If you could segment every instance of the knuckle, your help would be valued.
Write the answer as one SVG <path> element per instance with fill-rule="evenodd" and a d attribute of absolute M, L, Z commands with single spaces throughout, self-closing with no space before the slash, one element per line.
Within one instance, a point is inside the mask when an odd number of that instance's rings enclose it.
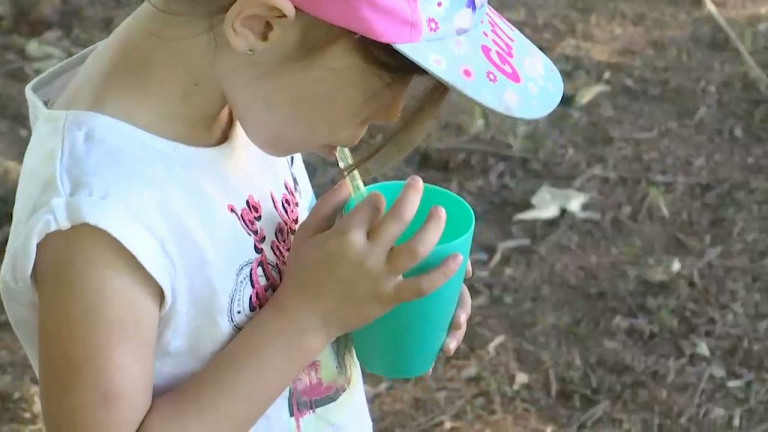
<path fill-rule="evenodd" d="M 393 292 L 389 299 L 392 304 L 397 304 L 405 302 L 412 300 L 415 296 L 413 290 L 411 286 L 406 285 L 401 287 Z"/>
<path fill-rule="evenodd" d="M 447 280 L 451 278 L 456 272 L 456 270 L 455 266 L 450 265 L 446 265 L 441 268 L 440 275 L 443 280 Z"/>
<path fill-rule="evenodd" d="M 381 193 L 375 192 L 370 195 L 371 204 L 376 211 L 383 212 L 386 206 L 386 200 Z"/>
<path fill-rule="evenodd" d="M 420 257 L 426 255 L 425 248 L 421 245 L 417 243 L 412 242 L 402 246 L 404 246 L 402 252 L 403 257 L 410 263 L 411 262 L 415 263 Z"/>
<path fill-rule="evenodd" d="M 409 219 L 404 215 L 402 211 L 397 209 L 393 209 L 388 212 L 389 217 L 391 226 L 403 226 L 409 223 Z"/>
<path fill-rule="evenodd" d="M 396 248 L 389 252 L 387 259 L 387 265 L 390 270 L 394 274 L 399 274 L 401 269 L 405 264 L 402 263 L 407 262 L 407 259 L 404 255 L 402 248 Z"/>
<path fill-rule="evenodd" d="M 434 283 L 434 280 L 431 278 L 423 278 L 420 284 L 418 284 L 419 292 L 422 295 L 426 295 L 430 293 L 436 288 L 438 284 Z"/>
<path fill-rule="evenodd" d="M 408 211 L 405 205 L 401 204 L 392 208 L 389 212 L 394 221 L 400 224 L 405 224 L 410 223 L 413 217 Z"/>
<path fill-rule="evenodd" d="M 342 232 L 342 234 L 340 237 L 341 244 L 342 242 L 344 246 L 349 246 L 353 245 L 357 243 L 357 237 L 355 231 L 352 229 L 347 229 Z"/>
<path fill-rule="evenodd" d="M 334 251 L 342 249 L 346 247 L 347 241 L 345 233 L 341 233 L 341 235 L 337 235 L 333 236 L 324 243 L 326 250 L 330 251 Z"/>
<path fill-rule="evenodd" d="M 390 305 L 395 305 L 403 302 L 407 300 L 406 297 L 408 296 L 409 288 L 409 284 L 404 282 L 394 284 L 392 287 L 391 285 L 389 290 L 386 290 L 381 293 L 381 299 L 383 303 Z"/>
<path fill-rule="evenodd" d="M 352 233 L 344 231 L 330 238 L 325 244 L 326 252 L 335 256 L 342 256 L 346 257 L 347 255 L 354 254 L 358 250 L 358 245 L 354 235 Z"/>
<path fill-rule="evenodd" d="M 337 240 L 340 246 L 348 247 L 357 243 L 358 243 L 357 239 L 357 235 L 354 229 L 348 227 L 344 227 L 344 228 L 340 230 L 338 237 L 337 235 Z"/>

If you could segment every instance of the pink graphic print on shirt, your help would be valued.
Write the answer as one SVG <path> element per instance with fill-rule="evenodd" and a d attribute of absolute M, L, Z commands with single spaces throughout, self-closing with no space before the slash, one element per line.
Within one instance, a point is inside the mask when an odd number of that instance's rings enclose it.
<path fill-rule="evenodd" d="M 238 210 L 236 206 L 229 204 L 228 209 L 237 219 L 241 226 L 253 241 L 255 257 L 242 265 L 238 271 L 234 289 L 230 297 L 229 314 L 230 322 L 236 330 L 240 330 L 256 312 L 264 307 L 280 285 L 300 218 L 298 197 L 292 184 L 286 180 L 284 184 L 285 191 L 279 199 L 274 193 L 270 193 L 274 214 L 266 214 L 260 201 L 251 196 L 246 199 L 245 206 Z M 322 358 L 314 361 L 292 382 L 289 392 L 289 416 L 295 418 L 297 431 L 301 432 L 301 420 L 318 409 L 331 404 L 338 400 L 347 389 L 351 378 L 343 373 L 334 355 L 329 354 L 332 350 L 327 349 Z M 269 251 L 265 247 L 268 238 L 267 228 L 274 225 L 272 238 L 269 242 Z"/>
<path fill-rule="evenodd" d="M 301 420 L 305 417 L 314 413 L 317 409 L 334 403 L 344 394 L 348 387 L 349 379 L 337 369 L 329 371 L 323 370 L 327 364 L 315 359 L 292 383 L 289 393 L 289 414 L 294 418 L 297 432 L 301 432 Z M 323 377 L 329 373 L 333 375 L 330 382 L 326 382 Z"/>
<path fill-rule="evenodd" d="M 293 238 L 298 226 L 298 200 L 292 186 L 287 181 L 285 184 L 286 192 L 279 201 L 272 192 L 271 194 L 273 206 L 280 219 L 274 230 L 274 238 L 270 243 L 270 248 L 274 258 L 270 258 L 269 254 L 265 252 L 266 232 L 261 223 L 264 216 L 261 203 L 252 196 L 249 196 L 244 207 L 238 211 L 234 205 L 229 205 L 228 210 L 235 215 L 243 228 L 252 238 L 256 255 L 251 264 L 250 269 L 249 282 L 251 290 L 248 305 L 248 312 L 253 313 L 265 306 L 280 284 Z M 232 322 L 238 330 L 242 328 L 242 319 L 230 316 Z"/>

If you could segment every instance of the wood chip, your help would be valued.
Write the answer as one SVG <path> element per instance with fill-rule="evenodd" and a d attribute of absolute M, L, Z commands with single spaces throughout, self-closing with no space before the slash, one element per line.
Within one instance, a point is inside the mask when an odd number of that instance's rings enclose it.
<path fill-rule="evenodd" d="M 697 341 L 696 342 L 695 349 L 695 353 L 701 356 L 706 358 L 710 358 L 711 354 L 708 346 L 705 341 L 701 340 Z"/>
<path fill-rule="evenodd" d="M 515 391 L 519 390 L 521 388 L 529 383 L 529 376 L 528 374 L 521 371 L 519 371 L 515 373 L 513 385 L 512 390 Z"/>

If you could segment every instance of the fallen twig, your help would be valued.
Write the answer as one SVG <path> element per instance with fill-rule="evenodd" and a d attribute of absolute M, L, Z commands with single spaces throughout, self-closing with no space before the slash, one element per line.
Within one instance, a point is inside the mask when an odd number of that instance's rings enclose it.
<path fill-rule="evenodd" d="M 751 75 L 754 79 L 760 89 L 764 92 L 768 93 L 768 75 L 758 66 L 756 62 L 735 32 L 728 24 L 724 17 L 720 13 L 716 5 L 710 0 L 703 0 L 705 6 L 717 22 L 722 29 L 727 35 L 731 42 L 739 52 L 747 65 Z"/>
<path fill-rule="evenodd" d="M 496 266 L 499 262 L 501 258 L 503 253 L 507 250 L 531 245 L 530 239 L 510 239 L 498 243 L 494 254 L 488 264 L 488 268 L 490 269 Z"/>
<path fill-rule="evenodd" d="M 479 392 L 475 391 L 472 391 L 455 402 L 450 408 L 439 414 L 426 419 L 414 425 L 413 430 L 418 432 L 423 431 L 430 430 L 441 422 L 449 419 L 463 408 L 469 400 L 470 400 Z"/>
<path fill-rule="evenodd" d="M 493 154 L 496 155 L 520 158 L 525 158 L 525 156 L 514 150 L 501 147 L 477 144 L 472 144 L 464 142 L 454 142 L 452 143 L 446 143 L 429 146 L 430 149 L 450 150 L 469 151 L 475 151 Z"/>
<path fill-rule="evenodd" d="M 487 349 L 489 357 L 493 357 L 496 355 L 496 351 L 499 346 L 500 345 L 505 341 L 506 337 L 506 336 L 502 334 L 497 336 L 488 344 Z"/>
<path fill-rule="evenodd" d="M 585 182 L 592 177 L 598 175 L 604 174 L 604 169 L 601 164 L 597 164 L 588 170 L 578 177 L 570 184 L 573 189 L 580 189 Z"/>
<path fill-rule="evenodd" d="M 553 366 L 552 365 L 548 358 L 547 364 L 549 384 L 550 396 L 551 399 L 555 400 L 557 396 L 558 389 L 556 377 Z"/>
<path fill-rule="evenodd" d="M 544 238 L 537 246 L 537 249 L 543 256 L 546 249 L 553 243 L 565 232 L 571 227 L 571 218 L 566 217 L 562 219 L 556 230 L 551 233 Z"/>
<path fill-rule="evenodd" d="M 768 257 L 759 261 L 752 263 L 743 263 L 736 261 L 726 261 L 718 264 L 726 268 L 745 269 L 758 269 L 762 267 L 768 266 Z"/>
<path fill-rule="evenodd" d="M 589 426 L 591 425 L 603 416 L 610 404 L 610 401 L 604 401 L 592 408 L 584 414 L 566 429 L 566 431 L 571 432 L 576 432 L 582 426 Z"/>
<path fill-rule="evenodd" d="M 701 380 L 694 396 L 692 407 L 694 407 L 698 405 L 700 401 L 701 396 L 711 374 L 710 368 L 707 368 L 704 373 L 704 375 Z"/>

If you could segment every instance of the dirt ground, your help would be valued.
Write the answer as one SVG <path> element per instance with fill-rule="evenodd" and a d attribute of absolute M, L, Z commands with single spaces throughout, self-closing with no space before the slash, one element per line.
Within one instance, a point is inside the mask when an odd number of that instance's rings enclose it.
<path fill-rule="evenodd" d="M 522 28 L 555 60 L 566 78 L 568 93 L 561 107 L 547 119 L 533 122 L 506 120 L 479 110 L 461 98 L 454 98 L 428 144 L 388 176 L 398 177 L 415 170 L 428 181 L 451 186 L 469 199 L 479 215 L 474 260 L 477 276 L 470 282 L 476 306 L 466 344 L 451 361 L 441 360 L 432 378 L 393 384 L 371 377 L 367 385 L 378 431 L 768 431 L 768 236 L 768 169 L 768 94 L 759 90 L 734 46 L 698 0 L 498 0 L 492 3 Z M 35 74 L 66 54 L 73 53 L 104 36 L 133 1 L 108 0 L 85 9 L 85 0 L 37 0 L 37 8 L 11 11 L 8 0 L 0 0 L 0 157 L 20 161 L 28 131 L 22 86 Z M 40 430 L 35 380 L 5 317 L 0 310 L 0 432 Z M 768 69 L 768 0 L 718 0 L 721 11 L 761 68 Z M 528 208 L 531 196 L 544 184 L 590 193 L 589 209 L 601 214 L 597 220 L 565 216 L 551 221 L 513 221 L 513 215 Z M 10 219 L 13 185 L 1 189 L 3 225 Z M 312 171 L 319 185 L 328 181 L 334 168 L 313 164 Z"/>

